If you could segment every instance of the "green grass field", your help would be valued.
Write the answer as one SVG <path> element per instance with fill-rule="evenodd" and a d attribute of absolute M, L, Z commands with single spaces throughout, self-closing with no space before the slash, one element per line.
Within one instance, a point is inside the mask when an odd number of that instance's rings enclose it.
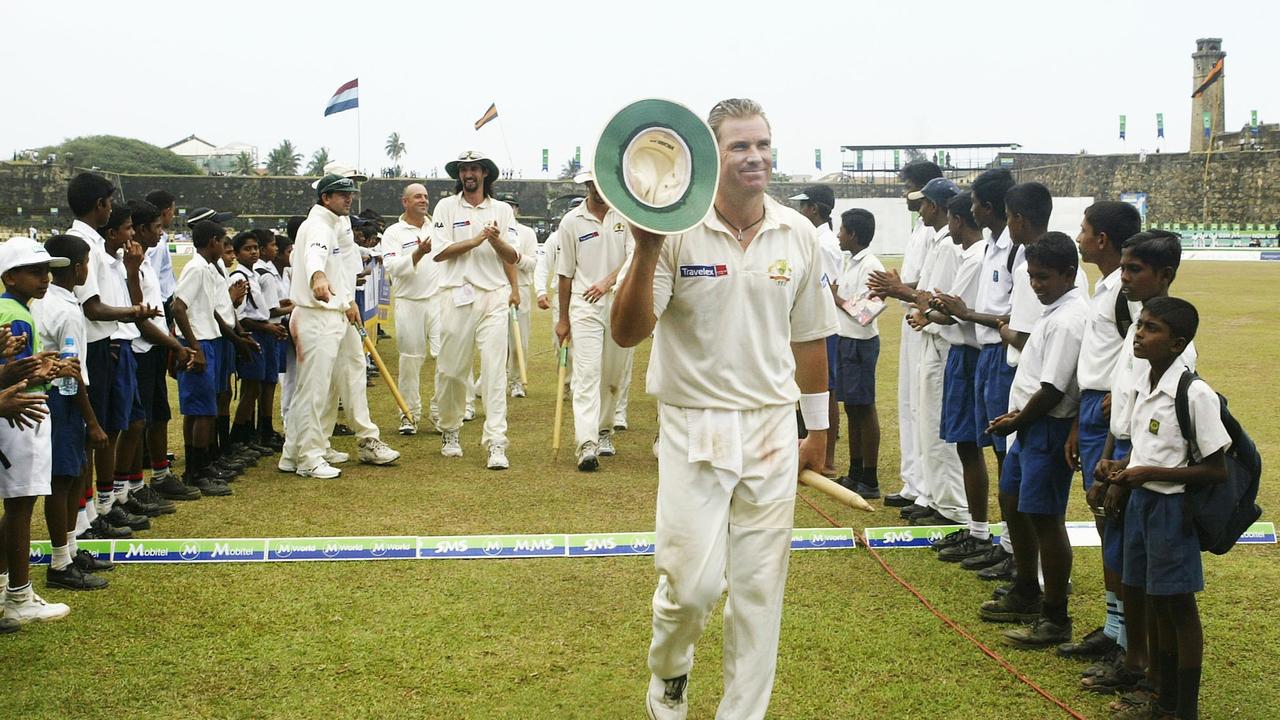
<path fill-rule="evenodd" d="M 43 568 L 32 575 L 44 597 L 73 605 L 69 619 L 0 638 L 0 707 L 5 718 L 643 718 L 650 599 L 655 579 L 651 558 L 419 561 L 125 566 L 110 574 L 110 590 L 88 594 L 43 589 Z M 393 468 L 346 465 L 340 481 L 318 481 L 277 473 L 270 459 L 234 485 L 235 496 L 184 504 L 141 537 L 168 538 L 630 531 L 652 529 L 656 483 L 654 404 L 642 391 L 648 344 L 637 352 L 628 431 L 618 439 L 619 452 L 598 474 L 577 473 L 569 450 L 554 461 L 549 451 L 555 378 L 547 312 L 536 312 L 530 362 L 530 397 L 509 402 L 511 471 L 486 472 L 477 422 L 464 427 L 465 458 L 445 462 L 437 435 L 402 438 L 394 433 L 397 410 L 383 385 L 368 389 L 375 419 L 404 458 Z M 789 576 L 777 679 L 770 718 L 1053 718 L 1064 714 L 944 625 L 860 550 L 794 553 Z M 1274 611 L 1280 573 L 1277 547 L 1252 546 L 1205 558 L 1207 590 L 1200 599 L 1206 639 L 1203 718 L 1271 718 L 1280 700 L 1271 672 L 1280 659 L 1280 622 Z M 1280 279 L 1280 265 L 1202 262 L 1186 264 L 1174 289 L 1201 309 L 1200 372 L 1224 395 L 1268 459 L 1280 449 L 1274 362 L 1280 334 L 1255 294 Z M 998 627 L 979 622 L 976 609 L 992 588 L 925 550 L 884 551 L 893 568 L 951 617 L 1085 717 L 1105 719 L 1107 699 L 1078 690 L 1076 662 L 1002 647 Z M 894 491 L 897 462 L 895 394 L 898 337 L 896 317 L 881 319 L 880 410 L 884 436 L 880 475 Z M 721 623 L 717 613 L 700 644 L 689 690 L 692 718 L 711 718 L 719 698 Z M 1101 624 L 1104 615 L 1097 548 L 1076 553 L 1072 607 L 1077 636 Z M 805 489 L 803 494 L 853 528 L 897 524 L 896 513 L 854 514 Z M 1270 511 L 1280 506 L 1276 472 L 1268 465 L 1260 503 Z M 823 527 L 826 521 L 797 502 L 797 527 Z M 378 345 L 389 366 L 397 364 L 394 339 Z M 1089 517 L 1077 489 L 1070 520 Z M 355 455 L 353 439 L 338 438 L 334 445 Z"/>

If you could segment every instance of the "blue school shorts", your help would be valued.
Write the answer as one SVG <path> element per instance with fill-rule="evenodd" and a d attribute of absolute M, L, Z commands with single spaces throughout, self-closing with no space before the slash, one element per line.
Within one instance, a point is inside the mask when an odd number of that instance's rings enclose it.
<path fill-rule="evenodd" d="M 981 432 L 979 446 L 993 446 L 997 452 L 1007 452 L 1007 438 L 987 434 L 985 430 L 994 419 L 1008 412 L 1008 399 L 1015 371 L 1007 362 L 1007 349 L 1002 343 L 991 343 L 983 346 L 980 350 L 975 377 L 975 407 L 977 424 Z"/>
<path fill-rule="evenodd" d="M 1078 441 L 1083 487 L 1087 491 L 1094 483 L 1094 471 L 1102 456 L 1109 429 L 1109 421 L 1102 416 L 1102 401 L 1108 392 L 1095 390 L 1081 390 Z"/>
<path fill-rule="evenodd" d="M 86 366 L 89 384 L 87 390 L 90 404 L 99 423 L 105 428 L 104 420 L 107 416 L 110 405 L 112 383 L 116 372 L 116 358 L 112 351 L 112 341 L 107 338 L 87 344 L 83 360 Z"/>
<path fill-rule="evenodd" d="M 826 338 L 826 344 L 828 375 L 828 390 L 832 393 L 838 393 L 839 389 L 839 355 L 838 348 L 840 339 L 838 335 L 831 335 Z"/>
<path fill-rule="evenodd" d="M 243 381 L 263 381 L 267 371 L 266 353 L 268 349 L 268 343 L 255 332 L 250 335 L 259 343 L 260 349 L 256 351 L 251 350 L 245 355 L 235 355 L 235 361 L 236 375 Z"/>
<path fill-rule="evenodd" d="M 1125 585 L 1144 588 L 1148 595 L 1174 595 L 1195 593 L 1205 589 L 1198 536 L 1189 523 L 1184 525 L 1184 493 L 1166 495 L 1137 487 L 1131 493 L 1125 512 L 1122 580 Z"/>
<path fill-rule="evenodd" d="M 977 366 L 980 350 L 964 345 L 952 345 L 948 354 L 944 371 L 944 380 L 940 439 L 948 443 L 979 443 L 985 427 L 977 424 L 977 412 L 975 396 Z"/>
<path fill-rule="evenodd" d="M 169 405 L 167 379 L 168 351 L 161 346 L 154 346 L 144 353 L 135 353 L 138 381 L 138 393 L 146 424 L 150 425 L 169 422 L 172 415 Z"/>
<path fill-rule="evenodd" d="M 130 341 L 122 340 L 113 340 L 111 350 L 115 363 L 115 373 L 111 381 L 109 406 L 105 418 L 99 417 L 100 424 L 105 432 L 110 433 L 121 432 L 134 422 L 145 420 L 145 415 L 138 394 L 138 370 L 136 360 L 133 354 Z"/>
<path fill-rule="evenodd" d="M 859 339 L 842 337 L 838 337 L 838 362 L 839 366 L 837 399 L 848 405 L 863 406 L 875 404 L 876 369 L 880 348 L 880 338 L 876 336 L 868 339 Z"/>
<path fill-rule="evenodd" d="M 178 373 L 179 407 L 182 415 L 197 417 L 205 416 L 214 418 L 217 414 L 217 397 L 218 391 L 217 378 L 221 377 L 220 363 L 222 359 L 217 341 L 211 340 L 200 340 L 199 344 L 206 360 L 206 367 L 200 373 L 182 370 Z"/>
<path fill-rule="evenodd" d="M 235 347 L 230 340 L 224 337 L 219 337 L 215 342 L 219 358 L 218 369 L 218 374 L 215 379 L 217 383 L 217 393 L 229 393 L 231 389 L 230 377 L 235 373 L 237 365 L 237 355 Z"/>
<path fill-rule="evenodd" d="M 1109 570 L 1118 574 L 1123 574 L 1123 556 L 1125 519 L 1123 511 L 1119 517 L 1105 516 L 1103 523 L 1102 545 L 1104 566 Z M 1131 452 L 1131 443 L 1127 440 L 1116 439 L 1113 450 L 1113 460 L 1125 457 Z"/>
<path fill-rule="evenodd" d="M 1018 431 L 1016 438 L 1010 445 L 1003 466 L 999 484 L 1000 493 L 1018 495 L 1018 511 L 1025 513 L 1052 515 L 1065 515 L 1073 472 L 1067 464 L 1064 450 L 1072 423 L 1071 418 L 1057 418 L 1049 416 L 1036 421 L 1026 428 Z"/>
<path fill-rule="evenodd" d="M 78 477 L 87 461 L 86 448 L 86 425 L 75 395 L 63 396 L 56 387 L 51 387 L 48 392 L 48 404 L 50 421 L 50 437 L 51 447 L 57 449 L 52 454 L 52 475 L 63 477 Z"/>

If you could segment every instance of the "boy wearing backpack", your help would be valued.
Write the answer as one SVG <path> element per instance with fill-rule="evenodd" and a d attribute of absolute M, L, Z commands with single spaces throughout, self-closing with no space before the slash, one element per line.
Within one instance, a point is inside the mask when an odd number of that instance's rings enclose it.
<path fill-rule="evenodd" d="M 1196 719 L 1204 637 L 1194 594 L 1204 589 L 1200 540 L 1187 514 L 1191 511 L 1184 496 L 1188 489 L 1227 481 L 1226 451 L 1232 440 L 1222 419 L 1222 405 L 1218 395 L 1201 379 L 1185 387 L 1187 428 L 1179 422 L 1177 400 L 1185 366 L 1178 358 L 1197 333 L 1198 315 L 1193 305 L 1179 298 L 1157 297 L 1146 302 L 1136 325 L 1134 355 L 1149 362 L 1150 371 L 1137 388 L 1130 415 L 1131 453 L 1124 468 L 1113 471 L 1105 482 L 1131 490 L 1125 509 L 1123 585 L 1145 591 L 1155 613 L 1158 641 L 1150 648 L 1159 676 L 1156 698 L 1149 716 Z M 1119 511 L 1108 497 L 1108 511 Z"/>

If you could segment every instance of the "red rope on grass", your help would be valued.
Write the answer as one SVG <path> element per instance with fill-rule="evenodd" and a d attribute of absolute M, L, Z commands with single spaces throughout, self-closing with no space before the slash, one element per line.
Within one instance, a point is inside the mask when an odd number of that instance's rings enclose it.
<path fill-rule="evenodd" d="M 939 610 L 918 590 L 894 571 L 883 558 L 867 541 L 864 535 L 854 530 L 856 541 L 869 551 L 871 555 L 889 576 L 908 591 L 927 609 L 941 621 L 975 646 L 983 653 L 995 661 L 1004 669 L 1044 698 L 1056 705 L 1075 720 L 1087 720 L 1087 718 L 1076 711 L 1022 673 L 1000 655 L 986 645 L 949 617 Z M 834 527 L 844 527 L 834 518 L 828 514 L 803 495 L 797 495 L 801 500 Z"/>

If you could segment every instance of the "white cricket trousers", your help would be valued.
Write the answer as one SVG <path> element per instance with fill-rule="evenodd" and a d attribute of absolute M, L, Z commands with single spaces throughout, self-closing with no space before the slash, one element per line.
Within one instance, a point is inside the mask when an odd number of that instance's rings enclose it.
<path fill-rule="evenodd" d="M 512 336 L 510 343 L 509 355 L 507 372 L 509 381 L 516 382 L 520 381 L 519 366 L 516 356 L 516 349 L 514 343 L 518 340 L 526 363 L 526 372 L 529 359 L 529 343 L 531 320 L 531 309 L 533 305 L 533 295 L 531 286 L 527 286 L 521 289 L 520 298 L 520 304 L 517 314 L 519 326 L 519 338 Z M 510 320 L 508 316 L 508 325 L 510 325 Z"/>
<path fill-rule="evenodd" d="M 283 427 L 287 433 L 287 421 L 296 384 L 297 372 L 297 363 L 295 347 L 291 337 L 285 345 L 285 366 L 283 371 L 279 374 L 278 379 L 280 402 L 280 410 Z"/>
<path fill-rule="evenodd" d="M 437 361 L 440 426 L 443 430 L 456 431 L 461 428 L 467 399 L 471 393 L 469 381 L 475 351 L 479 351 L 481 367 L 479 389 L 485 411 L 484 428 L 481 441 L 483 445 L 507 443 L 506 399 L 506 371 L 510 330 L 508 308 L 509 288 L 502 287 L 489 291 L 476 290 L 474 302 L 458 307 L 452 302 L 452 288 L 443 290 L 441 346 Z"/>
<path fill-rule="evenodd" d="M 964 485 L 963 470 L 954 444 L 942 441 L 940 434 L 946 361 L 951 345 L 937 334 L 921 332 L 917 384 L 919 388 L 915 419 L 918 436 L 918 448 L 925 494 L 931 499 L 937 511 L 948 518 L 963 524 L 970 520 Z"/>
<path fill-rule="evenodd" d="M 928 497 L 920 499 L 924 493 L 915 420 L 915 402 L 918 386 L 916 367 L 919 360 L 921 338 L 919 333 L 909 326 L 904 317 L 901 334 L 898 382 L 898 411 L 900 446 L 901 450 L 900 473 L 903 484 L 901 495 L 922 505 L 928 504 Z"/>
<path fill-rule="evenodd" d="M 629 392 L 633 373 L 634 351 L 633 347 L 627 357 L 626 365 L 623 372 L 617 405 L 614 415 L 614 426 L 628 426 L 627 412 L 629 404 Z"/>
<path fill-rule="evenodd" d="M 420 386 L 421 370 L 428 354 L 433 358 L 438 357 L 440 345 L 440 293 L 426 299 L 395 298 L 394 316 L 399 356 L 398 386 L 416 421 L 422 417 L 422 402 Z M 436 407 L 436 394 L 439 384 L 437 370 L 436 379 L 433 383 L 432 410 Z"/>
<path fill-rule="evenodd" d="M 572 368 L 572 393 L 576 449 L 588 441 L 596 441 L 601 433 L 611 433 L 614 417 L 621 391 L 622 378 L 633 350 L 621 347 L 614 342 L 610 333 L 610 313 L 613 296 L 611 292 L 592 305 L 577 295 L 571 300 L 569 311 L 571 338 L 571 353 L 575 358 Z"/>
<path fill-rule="evenodd" d="M 341 401 L 354 436 L 359 439 L 379 438 L 379 429 L 371 420 L 367 396 L 367 369 L 364 347 L 358 332 L 350 323 L 346 323 L 344 318 L 345 330 L 338 348 L 338 356 L 335 360 L 332 384 L 334 391 L 330 392 L 324 417 L 326 436 L 330 435 L 338 416 L 338 402 Z"/>
<path fill-rule="evenodd" d="M 690 425 L 703 411 L 659 404 L 659 486 L 657 496 L 655 564 L 659 579 L 653 598 L 653 634 L 647 666 L 658 678 L 669 679 L 690 673 L 696 643 L 722 593 L 729 591 L 724 609 L 723 648 L 724 693 L 716 717 L 720 720 L 751 720 L 765 717 L 775 676 L 783 598 L 792 534 L 798 460 L 796 416 L 793 405 L 773 406 L 747 411 L 719 411 L 719 415 L 736 415 L 741 444 L 709 442 L 723 454 L 736 455 L 741 464 L 740 473 L 715 467 L 709 462 L 690 462 Z M 725 453 L 726 444 L 737 452 Z"/>
<path fill-rule="evenodd" d="M 323 462 L 323 456 L 333 424 L 325 425 L 325 414 L 334 393 L 335 367 L 347 325 L 345 316 L 341 311 L 298 307 L 292 311 L 290 327 L 296 353 L 296 363 L 291 373 L 294 377 L 294 389 L 286 421 L 286 440 L 282 453 L 282 459 L 291 459 L 299 469 L 309 470 Z"/>

